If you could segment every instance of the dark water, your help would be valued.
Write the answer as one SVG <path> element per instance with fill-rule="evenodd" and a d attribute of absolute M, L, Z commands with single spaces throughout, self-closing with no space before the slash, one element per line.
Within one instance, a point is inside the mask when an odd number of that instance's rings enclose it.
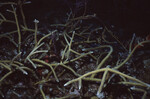
<path fill-rule="evenodd" d="M 87 3 L 87 13 L 91 14 L 96 13 L 97 16 L 107 24 L 110 25 L 115 25 L 117 29 L 119 29 L 128 35 L 135 33 L 138 35 L 142 36 L 143 35 L 148 35 L 150 23 L 150 9 L 149 5 L 148 0 L 129 0 L 131 1 L 125 0 L 120 0 L 122 1 L 116 0 L 71 0 L 73 1 L 67 0 L 43 0 L 45 1 L 37 0 L 32 0 L 32 3 L 25 9 L 27 14 L 33 18 L 45 19 L 44 18 L 43 14 L 46 17 L 50 17 L 44 20 L 49 20 L 52 24 L 53 22 L 54 21 L 49 19 L 52 17 L 59 18 L 59 17 L 64 15 L 67 11 L 70 11 L 70 8 L 77 13 L 80 14 L 83 12 L 81 9 L 85 3 L 86 1 Z"/>

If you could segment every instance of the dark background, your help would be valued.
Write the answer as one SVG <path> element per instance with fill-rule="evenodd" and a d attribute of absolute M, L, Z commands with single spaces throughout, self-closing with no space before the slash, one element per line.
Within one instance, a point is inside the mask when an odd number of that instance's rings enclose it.
<path fill-rule="evenodd" d="M 128 33 L 135 33 L 138 35 L 145 35 L 149 34 L 150 22 L 150 5 L 149 0 L 32 0 L 32 4 L 31 8 L 35 9 L 37 13 L 45 13 L 42 11 L 49 12 L 54 10 L 60 12 L 62 12 L 58 14 L 58 16 L 62 13 L 64 12 L 69 10 L 69 7 L 75 9 L 77 8 L 74 5 L 75 1 L 77 3 L 79 2 L 80 4 L 85 1 L 87 2 L 87 13 L 94 14 L 92 13 L 96 13 L 98 17 L 106 22 L 106 24 L 112 24 L 116 26 L 117 27 L 122 29 Z"/>
<path fill-rule="evenodd" d="M 24 8 L 25 14 L 27 18 L 27 21 L 32 21 L 32 23 L 34 19 L 38 19 L 40 22 L 44 22 L 48 24 L 55 23 L 59 23 L 59 18 L 60 18 L 66 15 L 66 12 L 69 12 L 71 8 L 75 13 L 80 14 L 84 11 L 81 11 L 84 4 L 87 3 L 87 14 L 95 14 L 108 25 L 114 25 L 119 31 L 123 31 L 125 33 L 130 34 L 135 33 L 140 36 L 145 36 L 149 34 L 150 20 L 150 6 L 149 0 L 31 0 L 31 4 L 25 5 Z M 54 18 L 56 19 L 54 23 Z M 18 0 L 14 0 L 16 1 Z"/>

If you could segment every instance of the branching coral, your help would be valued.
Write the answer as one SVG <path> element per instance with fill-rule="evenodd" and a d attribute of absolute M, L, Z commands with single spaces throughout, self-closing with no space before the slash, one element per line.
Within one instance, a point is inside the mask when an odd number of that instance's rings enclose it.
<path fill-rule="evenodd" d="M 8 11 L 14 14 L 15 19 L 11 20 L 7 19 L 1 12 L 0 15 L 0 24 L 7 23 L 12 23 L 16 25 L 17 29 L 10 32 L 0 34 L 0 39 L 7 38 L 16 46 L 17 50 L 16 56 L 7 59 L 0 59 L 0 69 L 5 73 L 1 76 L 0 81 L 0 86 L 6 82 L 7 82 L 7 77 L 19 70 L 24 74 L 30 77 L 32 76 L 36 78 L 36 81 L 34 81 L 32 86 L 36 87 L 37 85 L 43 99 L 46 99 L 46 94 L 44 89 L 44 85 L 51 84 L 49 83 L 57 81 L 57 83 L 63 84 L 67 86 L 74 83 L 74 82 L 78 82 L 78 90 L 81 90 L 83 86 L 83 81 L 86 82 L 88 81 L 93 82 L 100 84 L 97 93 L 97 97 L 99 97 L 105 87 L 109 84 L 112 79 L 115 79 L 114 75 L 119 75 L 119 81 L 115 83 L 133 87 L 130 88 L 136 91 L 144 92 L 143 99 L 146 97 L 147 91 L 149 89 L 150 85 L 134 77 L 128 75 L 120 70 L 121 68 L 125 67 L 125 65 L 129 60 L 140 44 L 150 43 L 149 40 L 143 41 L 138 44 L 132 49 L 133 38 L 130 43 L 129 51 L 127 49 L 111 31 L 105 26 L 101 32 L 101 27 L 97 26 L 95 29 L 92 25 L 83 25 L 84 21 L 89 20 L 96 17 L 96 15 L 84 15 L 79 17 L 75 17 L 72 13 L 69 14 L 65 24 L 55 24 L 50 27 L 59 27 L 63 28 L 63 31 L 55 30 L 49 31 L 49 33 L 43 33 L 42 37 L 38 35 L 40 32 L 38 29 L 38 20 L 35 20 L 35 29 L 29 28 L 26 22 L 22 7 L 23 4 L 26 4 L 26 2 L 22 2 L 19 0 L 19 4 L 23 24 L 21 24 L 20 20 L 17 16 L 16 9 L 17 3 L 11 2 L 1 4 L 5 5 L 10 5 L 13 11 L 9 10 Z M 109 32 L 110 36 L 111 36 L 121 45 L 120 47 L 124 48 L 126 52 L 128 51 L 128 56 L 120 63 L 112 60 L 114 49 L 113 43 L 105 39 L 105 32 Z M 89 65 L 90 62 L 94 64 L 94 70 L 86 70 L 89 72 L 85 72 L 82 67 Z M 25 54 L 23 54 L 23 45 L 24 47 L 29 40 L 30 42 L 29 48 L 26 48 Z M 48 72 L 43 75 L 39 73 L 38 69 L 42 70 L 39 72 L 43 72 L 42 69 L 48 69 Z M 68 93 L 58 98 L 65 98 L 65 96 L 69 99 L 72 95 Z M 74 78 L 68 78 L 62 76 L 66 74 L 69 75 L 73 74 Z M 56 42 L 63 45 L 59 48 L 55 48 Z M 79 74 L 78 69 L 83 70 L 81 71 L 86 73 L 83 74 Z M 45 61 L 45 55 L 48 55 L 48 59 L 51 61 Z M 59 36 L 58 39 L 52 38 L 54 36 L 52 35 Z M 13 39 L 17 37 L 17 43 L 15 39 Z M 54 54 L 49 53 L 52 51 Z M 25 41 L 22 40 L 23 37 Z M 66 83 L 64 84 L 64 79 Z M 52 58 L 58 59 L 56 60 Z"/>

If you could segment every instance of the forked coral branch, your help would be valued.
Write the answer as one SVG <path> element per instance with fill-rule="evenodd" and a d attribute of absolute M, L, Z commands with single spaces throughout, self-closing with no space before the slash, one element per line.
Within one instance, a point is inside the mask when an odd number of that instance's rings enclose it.
<path fill-rule="evenodd" d="M 137 83 L 140 83 L 138 84 L 133 84 L 135 85 L 139 85 L 140 84 L 145 87 L 148 88 L 150 88 L 150 85 L 146 83 L 142 82 L 142 81 L 135 78 L 127 75 L 118 71 L 117 70 L 106 67 L 107 68 L 104 68 L 92 71 L 80 76 L 80 77 L 77 78 L 67 82 L 67 83 L 64 84 L 64 86 L 66 86 L 72 83 L 80 80 L 84 78 L 93 74 L 100 73 L 100 72 L 104 72 L 102 79 L 101 84 L 97 92 L 97 95 L 99 95 L 102 90 L 102 88 L 104 84 L 106 77 L 107 73 L 109 72 L 120 75 L 124 77 Z M 80 85 L 79 89 L 81 87 Z"/>
<path fill-rule="evenodd" d="M 31 63 L 34 68 L 38 67 L 32 62 L 33 61 L 29 58 L 33 55 L 39 53 L 47 53 L 48 51 L 49 50 L 44 50 L 36 51 L 37 49 L 41 47 L 44 43 L 41 43 L 41 44 L 34 48 L 29 54 L 24 61 L 26 64 L 27 60 Z"/>

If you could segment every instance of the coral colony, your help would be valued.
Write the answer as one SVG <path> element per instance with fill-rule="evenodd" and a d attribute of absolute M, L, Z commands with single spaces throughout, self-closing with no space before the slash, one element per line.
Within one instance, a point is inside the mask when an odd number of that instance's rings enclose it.
<path fill-rule="evenodd" d="M 86 15 L 85 13 L 81 16 L 76 17 L 73 12 L 68 13 L 64 24 L 51 24 L 52 29 L 50 29 L 45 33 L 41 30 L 40 30 L 38 26 L 40 23 L 38 19 L 36 19 L 30 24 L 33 24 L 34 28 L 30 28 L 26 22 L 26 18 L 23 11 L 23 5 L 29 4 L 29 2 L 19 2 L 21 3 L 9 2 L 1 3 L 2 6 L 8 6 L 7 13 L 15 18 L 10 19 L 2 13 L 0 13 L 0 25 L 6 24 L 12 26 L 17 29 L 10 31 L 1 32 L 0 37 L 1 40 L 5 40 L 14 46 L 10 47 L 4 45 L 5 49 L 11 49 L 9 53 L 4 50 L 1 50 L 0 53 L 3 53 L 3 58 L 1 55 L 0 62 L 0 85 L 1 89 L 3 88 L 4 85 L 13 85 L 14 79 L 17 79 L 18 75 L 13 79 L 12 76 L 18 73 L 21 74 L 24 79 L 20 84 L 22 84 L 25 79 L 29 80 L 30 86 L 35 90 L 39 90 L 40 96 L 44 99 L 54 98 L 63 99 L 84 96 L 82 88 L 87 94 L 93 87 L 89 86 L 95 86 L 96 88 L 92 95 L 89 97 L 98 97 L 93 99 L 101 98 L 106 96 L 107 91 L 105 91 L 106 87 L 112 83 L 125 86 L 129 94 L 128 94 L 131 99 L 133 99 L 133 95 L 131 94 L 131 90 L 135 92 L 140 92 L 143 99 L 147 96 L 148 91 L 150 87 L 150 84 L 136 78 L 136 77 L 129 75 L 125 72 L 123 68 L 130 66 L 132 61 L 132 57 L 135 51 L 142 45 L 146 46 L 146 44 L 150 43 L 149 36 L 144 40 L 140 41 L 136 41 L 134 34 L 129 42 L 129 46 L 124 46 L 122 42 L 118 39 L 110 29 L 104 25 L 93 27 L 90 22 L 88 25 L 88 20 L 94 19 L 97 20 L 96 15 Z M 19 10 L 22 17 L 21 20 L 18 17 L 17 12 Z M 5 97 L 3 90 L 1 90 L 0 89 L 1 97 Z M 116 49 L 115 44 L 117 44 L 122 50 Z M 45 89 L 49 87 L 49 91 Z M 83 23 L 87 21 L 87 24 Z M 136 42 L 136 45 L 133 43 Z"/>

